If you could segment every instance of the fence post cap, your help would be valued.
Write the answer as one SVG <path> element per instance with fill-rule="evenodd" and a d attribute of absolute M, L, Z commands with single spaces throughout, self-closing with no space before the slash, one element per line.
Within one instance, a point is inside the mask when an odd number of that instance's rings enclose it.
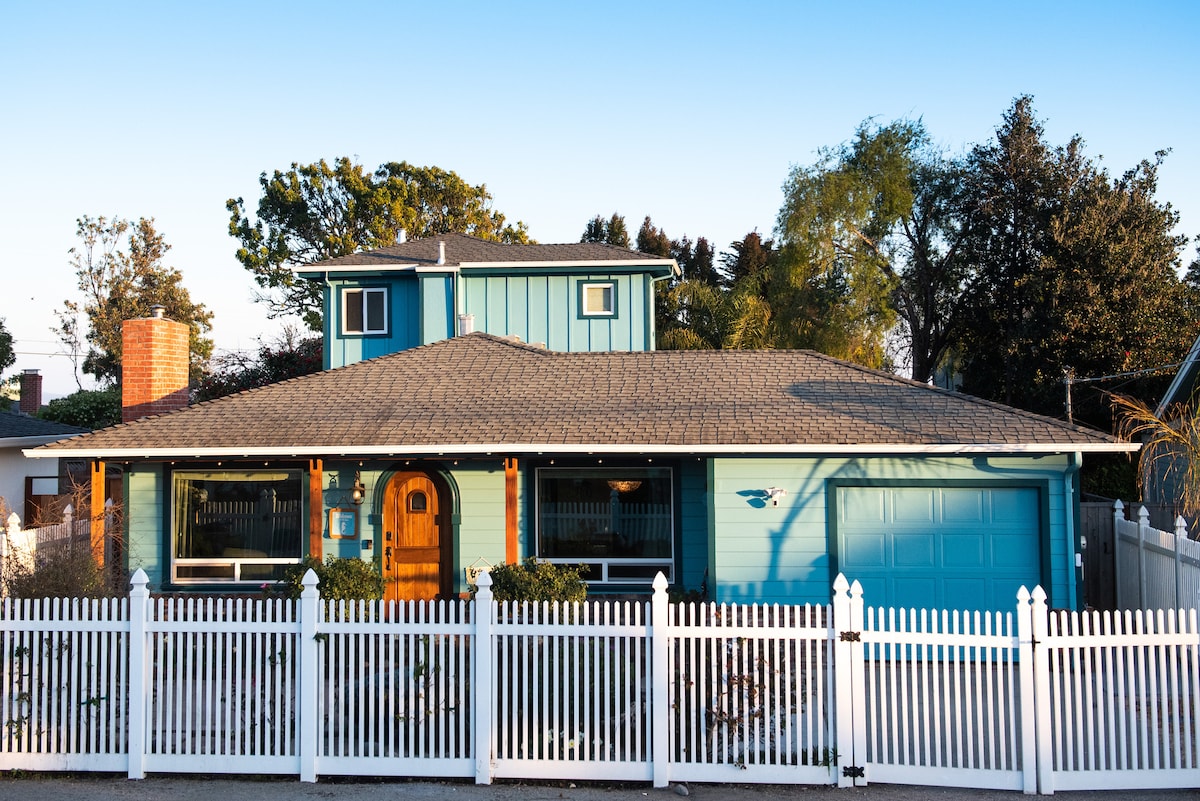
<path fill-rule="evenodd" d="M 1017 595 L 1017 600 L 1023 605 L 1027 604 L 1031 598 L 1031 594 L 1025 585 L 1021 585 L 1018 590 Z"/>
<path fill-rule="evenodd" d="M 1140 520 L 1148 520 L 1150 515 L 1148 511 L 1144 505 L 1138 507 L 1138 515 Z"/>
<path fill-rule="evenodd" d="M 15 526 L 16 527 L 20 527 L 20 518 L 14 510 L 7 519 L 7 524 L 10 528 Z"/>
<path fill-rule="evenodd" d="M 1120 499 L 1114 500 L 1113 506 L 1114 510 L 1120 511 L 1124 510 L 1125 507 L 1123 503 Z"/>
<path fill-rule="evenodd" d="M 304 588 L 302 592 L 302 597 L 308 597 L 318 595 L 317 587 L 319 583 L 319 579 L 313 568 L 308 568 L 301 580 L 301 583 Z"/>
<path fill-rule="evenodd" d="M 661 570 L 656 575 L 652 585 L 653 589 L 657 592 L 665 592 L 669 585 L 669 583 Z"/>
<path fill-rule="evenodd" d="M 488 570 L 484 569 L 479 571 L 476 577 L 475 584 L 477 588 L 490 587 L 493 583 Z"/>
<path fill-rule="evenodd" d="M 1044 604 L 1048 597 L 1044 589 L 1040 585 L 1036 586 L 1032 592 L 1032 597 L 1035 602 Z"/>
<path fill-rule="evenodd" d="M 130 584 L 134 587 L 145 587 L 149 582 L 147 573 L 142 568 L 138 568 L 131 577 Z"/>

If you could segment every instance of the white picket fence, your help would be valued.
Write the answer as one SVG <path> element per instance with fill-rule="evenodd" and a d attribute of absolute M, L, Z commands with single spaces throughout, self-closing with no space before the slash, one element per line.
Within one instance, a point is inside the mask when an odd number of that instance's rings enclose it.
<path fill-rule="evenodd" d="M 90 549 L 91 535 L 91 520 L 86 517 L 76 519 L 73 507 L 69 504 L 64 508 L 61 522 L 33 528 L 24 528 L 19 517 L 15 512 L 10 514 L 0 538 L 0 569 L 7 567 L 9 560 L 15 560 L 27 567 L 32 567 L 39 554 L 46 556 L 77 548 Z M 113 531 L 114 505 L 111 498 L 105 502 L 104 515 L 106 532 Z M 106 558 L 111 556 L 111 536 L 105 536 Z"/>
<path fill-rule="evenodd" d="M 1118 500 L 1114 503 L 1115 556 L 1117 587 L 1117 606 L 1122 609 L 1136 609 L 1147 610 L 1167 608 L 1200 609 L 1200 542 L 1190 539 L 1186 521 L 1181 517 L 1176 518 L 1174 532 L 1162 531 L 1152 527 L 1145 506 L 1139 507 L 1136 521 L 1124 519 L 1124 504 Z"/>
<path fill-rule="evenodd" d="M 1196 612 L 1059 613 L 1047 610 L 1042 589 L 1020 593 L 1012 613 L 973 613 L 866 608 L 858 585 L 838 576 L 831 606 L 670 605 L 661 575 L 649 602 L 494 603 L 485 573 L 475 600 L 401 604 L 321 601 L 310 571 L 302 599 L 151 598 L 140 570 L 128 599 L 0 601 L 0 770 L 115 771 L 139 779 L 149 772 L 291 774 L 312 782 L 320 775 L 549 779 L 668 782 L 754 782 L 862 785 L 873 781 L 1050 792 L 1054 790 L 1200 786 L 1195 707 L 1200 695 L 1200 640 Z"/>

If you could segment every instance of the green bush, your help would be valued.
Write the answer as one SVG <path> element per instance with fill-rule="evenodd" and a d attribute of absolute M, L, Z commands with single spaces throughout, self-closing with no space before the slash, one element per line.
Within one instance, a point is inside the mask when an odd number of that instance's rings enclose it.
<path fill-rule="evenodd" d="M 493 568 L 489 572 L 492 582 L 492 592 L 497 601 L 584 601 L 587 595 L 587 585 L 582 575 L 587 569 L 585 565 L 571 566 L 538 561 L 531 556 L 523 562 L 515 564 L 502 564 Z"/>
<path fill-rule="evenodd" d="M 318 577 L 318 589 L 322 598 L 328 600 L 377 600 L 383 598 L 383 585 L 381 577 L 372 564 L 356 558 L 342 558 L 328 555 L 324 562 L 308 555 L 302 562 L 287 569 L 282 580 L 277 584 L 277 590 L 287 598 L 298 599 L 303 591 L 302 579 L 308 569 L 312 569 Z"/>

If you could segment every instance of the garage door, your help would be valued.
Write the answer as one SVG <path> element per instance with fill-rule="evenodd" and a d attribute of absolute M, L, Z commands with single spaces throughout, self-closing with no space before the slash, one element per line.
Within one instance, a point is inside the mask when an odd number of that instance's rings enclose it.
<path fill-rule="evenodd" d="M 845 487 L 838 487 L 837 530 L 838 569 L 852 581 L 861 581 L 867 605 L 949 609 L 1011 610 L 1021 584 L 1031 589 L 1040 582 L 1039 492 L 1032 488 Z"/>

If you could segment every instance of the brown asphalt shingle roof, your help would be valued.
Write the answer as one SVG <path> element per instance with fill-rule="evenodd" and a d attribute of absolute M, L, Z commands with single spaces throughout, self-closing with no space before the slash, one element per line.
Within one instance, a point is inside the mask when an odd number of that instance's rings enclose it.
<path fill-rule="evenodd" d="M 577 353 L 553 352 L 475 333 L 191 406 L 186 409 L 117 426 L 46 447 L 58 451 L 176 452 L 181 455 L 216 448 L 295 453 L 351 454 L 356 448 L 418 453 L 480 445 L 479 452 L 563 450 L 572 446 L 626 446 L 636 453 L 717 446 L 753 453 L 767 446 L 795 446 L 798 452 L 868 446 L 881 452 L 912 446 L 1061 446 L 1063 451 L 1117 443 L 1107 435 L 867 369 L 809 351 L 680 351 Z"/>
<path fill-rule="evenodd" d="M 443 234 L 364 252 L 351 254 L 298 268 L 298 272 L 315 272 L 337 267 L 358 266 L 381 268 L 413 265 L 434 266 L 439 256 L 439 243 L 445 243 L 446 265 L 476 264 L 572 262 L 625 262 L 645 264 L 649 262 L 670 263 L 668 259 L 623 248 L 599 243 L 539 244 L 526 245 L 497 243 L 462 234 Z"/>

